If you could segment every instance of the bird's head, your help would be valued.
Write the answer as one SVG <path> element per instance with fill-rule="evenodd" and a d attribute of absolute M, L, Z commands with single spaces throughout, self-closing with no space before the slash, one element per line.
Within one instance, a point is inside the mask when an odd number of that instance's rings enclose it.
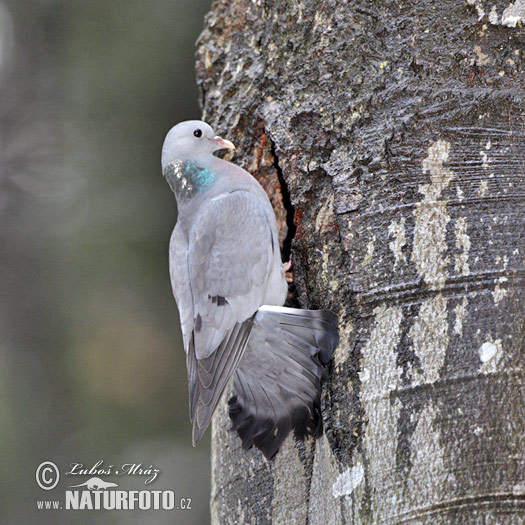
<path fill-rule="evenodd" d="M 231 142 L 216 135 L 211 126 L 202 121 L 194 120 L 181 122 L 174 126 L 168 133 L 164 141 L 162 149 L 162 166 L 163 170 L 169 162 L 180 161 L 187 161 L 198 160 L 220 149 L 235 149 L 235 147 Z"/>

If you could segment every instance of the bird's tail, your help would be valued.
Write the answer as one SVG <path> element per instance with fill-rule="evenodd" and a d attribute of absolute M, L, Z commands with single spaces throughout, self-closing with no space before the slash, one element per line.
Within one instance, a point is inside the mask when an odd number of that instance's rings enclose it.
<path fill-rule="evenodd" d="M 256 314 L 252 331 L 244 354 L 234 375 L 233 396 L 229 401 L 229 415 L 245 449 L 254 445 L 261 450 L 268 459 L 274 455 L 292 428 L 296 437 L 303 440 L 308 435 L 319 437 L 322 433 L 322 418 L 320 412 L 320 401 L 321 381 L 326 365 L 339 341 L 336 315 L 327 310 L 308 310 L 269 306 L 262 306 Z"/>

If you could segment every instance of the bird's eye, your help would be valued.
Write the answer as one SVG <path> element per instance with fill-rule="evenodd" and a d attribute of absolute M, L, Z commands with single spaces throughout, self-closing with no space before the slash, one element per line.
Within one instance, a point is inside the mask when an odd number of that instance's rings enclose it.
<path fill-rule="evenodd" d="M 198 138 L 200 138 L 202 135 L 202 130 L 200 129 L 196 129 L 195 131 L 194 129 L 193 135 Z"/>

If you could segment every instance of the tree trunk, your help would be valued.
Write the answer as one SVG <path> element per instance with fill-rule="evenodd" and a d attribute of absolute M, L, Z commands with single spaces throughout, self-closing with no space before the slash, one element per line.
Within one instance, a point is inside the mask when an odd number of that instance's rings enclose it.
<path fill-rule="evenodd" d="M 525 511 L 524 336 L 525 132 L 524 1 L 449 0 L 420 2 L 216 0 L 199 43 L 197 71 L 203 94 L 204 118 L 239 146 L 233 160 L 253 173 L 270 193 L 283 234 L 284 251 L 292 251 L 297 302 L 304 308 L 329 308 L 339 315 L 341 339 L 323 385 L 324 436 L 316 442 L 296 443 L 291 436 L 271 463 L 258 450 L 241 451 L 239 438 L 230 428 L 224 399 L 214 420 L 212 517 L 214 524 L 235 523 L 519 523 Z"/>

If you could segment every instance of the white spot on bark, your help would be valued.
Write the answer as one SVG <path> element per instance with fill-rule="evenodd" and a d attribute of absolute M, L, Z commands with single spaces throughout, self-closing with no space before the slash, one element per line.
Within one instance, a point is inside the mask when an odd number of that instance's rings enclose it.
<path fill-rule="evenodd" d="M 454 332 L 462 337 L 463 323 L 467 313 L 467 309 L 468 301 L 466 297 L 463 297 L 462 303 L 455 306 L 455 315 Z"/>
<path fill-rule="evenodd" d="M 335 215 L 334 208 L 334 196 L 332 195 L 327 200 L 325 204 L 320 209 L 316 217 L 315 226 L 315 231 L 318 232 L 324 233 L 334 219 Z M 324 241 L 323 244 L 323 249 L 318 251 L 320 252 L 323 272 L 327 279 L 331 276 L 330 265 L 331 264 L 330 257 L 329 248 Z M 335 280 L 327 280 L 328 286 L 333 290 L 337 290 L 341 284 Z"/>
<path fill-rule="evenodd" d="M 419 358 L 421 363 L 422 373 L 414 370 L 414 380 L 415 384 L 435 383 L 439 378 L 439 372 L 444 363 L 448 342 L 447 307 L 447 302 L 441 294 L 422 303 L 418 316 L 414 324 L 411 328 L 409 334 L 413 341 L 415 352 Z"/>
<path fill-rule="evenodd" d="M 410 462 L 412 466 L 408 480 L 406 493 L 411 503 L 416 506 L 422 501 L 429 502 L 438 501 L 441 494 L 448 493 L 445 485 L 454 485 L 453 471 L 445 466 L 443 449 L 440 444 L 442 440 L 438 429 L 442 426 L 434 423 L 439 416 L 438 409 L 432 405 L 426 405 L 419 415 L 417 425 L 410 442 L 411 450 Z"/>
<path fill-rule="evenodd" d="M 488 340 L 482 344 L 478 350 L 478 354 L 481 361 L 480 372 L 485 374 L 497 372 L 497 366 L 503 355 L 502 344 L 501 339 L 496 339 L 493 343 L 492 340 Z"/>
<path fill-rule="evenodd" d="M 512 491 L 513 495 L 517 496 L 521 496 L 525 495 L 525 482 L 519 482 L 512 487 Z"/>
<path fill-rule="evenodd" d="M 510 27 L 515 27 L 519 22 L 523 23 L 525 20 L 525 0 L 515 0 L 517 1 L 510 5 L 503 12 L 501 21 L 502 25 Z"/>
<path fill-rule="evenodd" d="M 488 179 L 483 179 L 485 180 L 482 180 L 478 189 L 477 192 L 480 196 L 480 197 L 484 197 L 487 191 L 488 185 Z"/>
<path fill-rule="evenodd" d="M 350 346 L 347 344 L 339 344 L 334 352 L 333 357 L 335 367 L 341 366 L 348 361 L 350 353 Z M 354 326 L 351 320 L 339 325 L 339 331 L 340 337 L 342 342 L 349 340 L 354 330 Z"/>
<path fill-rule="evenodd" d="M 477 436 L 479 436 L 483 431 L 483 430 L 480 426 L 476 426 L 473 430 L 473 433 Z"/>
<path fill-rule="evenodd" d="M 483 52 L 480 46 L 479 45 L 475 45 L 473 49 L 474 52 L 476 56 L 471 62 L 474 63 L 478 66 L 483 66 L 488 64 L 491 60 L 489 56 Z"/>
<path fill-rule="evenodd" d="M 389 234 L 393 236 L 393 240 L 389 243 L 389 247 L 393 253 L 395 258 L 395 266 L 397 266 L 401 261 L 405 262 L 405 256 L 401 249 L 406 245 L 405 226 L 405 218 L 403 217 L 399 222 L 395 221 L 391 222 L 388 229 Z"/>
<path fill-rule="evenodd" d="M 419 191 L 424 194 L 426 198 L 438 198 L 443 190 L 447 187 L 452 179 L 453 175 L 451 171 L 442 164 L 448 160 L 450 148 L 450 142 L 439 140 L 428 149 L 428 156 L 424 159 L 422 164 L 424 173 L 430 172 L 431 181 L 432 185 L 424 185 L 420 186 Z"/>
<path fill-rule="evenodd" d="M 493 6 L 490 12 L 488 17 L 491 24 L 496 25 L 499 23 L 499 18 L 497 13 L 496 6 Z"/>
<path fill-rule="evenodd" d="M 478 21 L 479 21 L 484 17 L 485 13 L 485 12 L 480 4 L 476 4 L 476 8 L 478 15 Z"/>
<path fill-rule="evenodd" d="M 508 291 L 508 290 L 500 285 L 508 281 L 508 277 L 503 276 L 496 280 L 496 284 L 493 292 L 492 293 L 495 304 L 498 305 L 501 300 L 507 295 Z"/>
<path fill-rule="evenodd" d="M 478 351 L 480 358 L 480 360 L 484 363 L 488 361 L 496 355 L 497 349 L 493 342 L 484 342 Z"/>
<path fill-rule="evenodd" d="M 332 491 L 334 498 L 350 495 L 359 484 L 361 484 L 364 478 L 364 470 L 361 463 L 357 463 L 356 465 L 348 469 L 339 475 L 335 483 L 333 484 Z"/>
<path fill-rule="evenodd" d="M 440 139 L 429 148 L 428 155 L 422 162 L 423 173 L 430 172 L 431 183 L 419 186 L 418 191 L 424 195 L 423 199 L 416 207 L 414 211 L 415 220 L 414 239 L 412 254 L 412 259 L 421 276 L 430 288 L 438 290 L 444 287 L 446 278 L 445 268 L 448 260 L 444 255 L 446 251 L 446 228 L 450 218 L 447 213 L 446 200 L 438 200 L 442 192 L 449 184 L 453 176 L 452 171 L 442 165 L 447 161 L 451 144 Z"/>
<path fill-rule="evenodd" d="M 375 247 L 374 244 L 376 237 L 377 236 L 373 235 L 372 239 L 367 245 L 367 251 L 364 258 L 362 262 L 362 266 L 366 266 L 367 265 L 371 262 L 374 252 Z"/>
<path fill-rule="evenodd" d="M 469 252 L 471 244 L 470 239 L 467 233 L 467 227 L 466 218 L 461 217 L 456 220 L 455 224 L 456 248 L 461 252 L 455 255 L 455 271 L 461 273 L 462 275 L 466 275 L 470 273 L 469 263 L 468 265 Z"/>
<path fill-rule="evenodd" d="M 482 159 L 482 165 L 483 169 L 488 169 L 489 167 L 489 161 L 488 154 L 483 150 L 482 150 L 478 153 L 481 155 Z"/>
<path fill-rule="evenodd" d="M 364 369 L 358 373 L 360 380 L 363 383 L 369 380 L 370 378 L 370 371 L 366 368 Z"/>
<path fill-rule="evenodd" d="M 334 195 L 330 195 L 326 202 L 321 206 L 319 211 L 316 217 L 315 224 L 315 232 L 324 231 L 329 223 L 334 220 Z"/>

